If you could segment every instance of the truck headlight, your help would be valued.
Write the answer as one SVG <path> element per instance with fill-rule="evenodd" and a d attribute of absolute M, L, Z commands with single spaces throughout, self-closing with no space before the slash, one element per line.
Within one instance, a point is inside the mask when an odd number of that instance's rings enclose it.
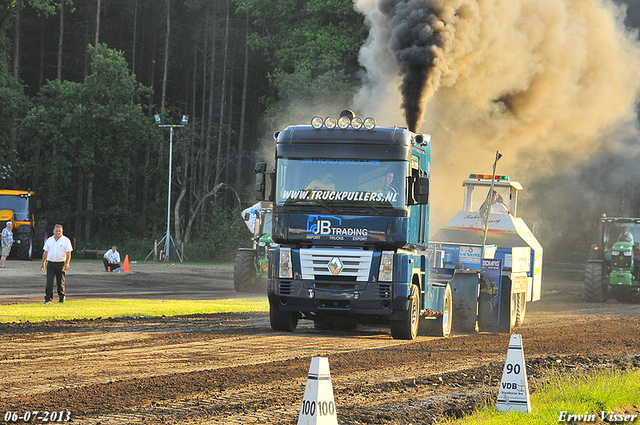
<path fill-rule="evenodd" d="M 630 251 L 622 253 L 625 254 L 623 255 L 628 257 L 632 256 L 632 252 Z"/>
<path fill-rule="evenodd" d="M 279 278 L 292 278 L 291 248 L 281 248 L 280 252 L 279 269 Z"/>
<path fill-rule="evenodd" d="M 379 270 L 378 281 L 391 282 L 393 278 L 393 268 L 394 252 L 390 251 L 383 251 L 381 257 L 380 265 Z"/>

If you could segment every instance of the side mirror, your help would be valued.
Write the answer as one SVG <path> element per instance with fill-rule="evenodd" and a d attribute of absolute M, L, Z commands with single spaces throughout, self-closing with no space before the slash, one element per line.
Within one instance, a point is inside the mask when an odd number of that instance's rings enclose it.
<path fill-rule="evenodd" d="M 416 179 L 414 187 L 414 197 L 416 204 L 424 205 L 429 203 L 429 178 L 425 177 L 420 177 Z"/>
<path fill-rule="evenodd" d="M 256 174 L 255 187 L 256 196 L 256 200 L 262 201 L 265 200 L 265 174 L 262 172 Z"/>
<path fill-rule="evenodd" d="M 267 163 L 265 162 L 259 162 L 255 164 L 255 170 L 254 168 L 255 173 L 265 173 L 267 168 Z"/>

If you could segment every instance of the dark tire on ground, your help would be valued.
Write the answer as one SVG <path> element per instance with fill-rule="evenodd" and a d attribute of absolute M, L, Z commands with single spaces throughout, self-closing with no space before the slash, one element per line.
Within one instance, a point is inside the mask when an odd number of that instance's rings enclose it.
<path fill-rule="evenodd" d="M 47 220 L 41 218 L 36 225 L 35 234 L 35 238 L 33 244 L 33 249 L 32 258 L 39 258 L 42 256 L 44 244 L 47 238 Z"/>
<path fill-rule="evenodd" d="M 526 298 L 527 298 L 525 293 L 520 293 L 517 298 L 518 298 L 517 306 L 516 311 L 516 319 L 515 326 L 520 326 L 524 324 L 524 322 L 526 311 L 526 305 L 527 303 Z"/>
<path fill-rule="evenodd" d="M 234 264 L 234 287 L 237 292 L 251 292 L 256 284 L 257 279 L 255 269 L 255 261 L 257 254 L 255 250 L 249 249 L 240 249 L 237 253 Z"/>
<path fill-rule="evenodd" d="M 600 262 L 591 262 L 586 264 L 585 271 L 585 278 L 584 297 L 587 302 L 601 302 L 605 301 L 605 293 L 606 287 L 604 287 L 602 283 L 603 277 L 603 264 Z"/>
<path fill-rule="evenodd" d="M 18 233 L 16 240 L 13 246 L 16 250 L 16 258 L 19 260 L 31 260 L 32 247 L 32 238 L 30 232 L 25 232 L 23 233 Z"/>
<path fill-rule="evenodd" d="M 279 309 L 277 305 L 270 303 L 270 320 L 271 328 L 275 331 L 293 332 L 297 326 L 298 320 L 298 313 L 290 311 L 283 311 Z"/>
<path fill-rule="evenodd" d="M 636 298 L 634 293 L 630 287 L 614 287 L 612 291 L 612 295 L 615 300 L 619 303 L 624 304 L 630 304 L 636 302 Z"/>
<path fill-rule="evenodd" d="M 448 284 L 445 289 L 443 314 L 434 319 L 422 319 L 421 324 L 420 333 L 427 336 L 448 337 L 450 336 L 452 329 L 453 316 L 452 293 L 450 286 Z"/>
<path fill-rule="evenodd" d="M 391 334 L 394 339 L 401 339 L 410 340 L 415 339 L 418 333 L 419 322 L 419 291 L 417 285 L 411 285 L 411 300 L 408 313 L 405 318 L 400 320 L 391 320 L 390 323 Z"/>

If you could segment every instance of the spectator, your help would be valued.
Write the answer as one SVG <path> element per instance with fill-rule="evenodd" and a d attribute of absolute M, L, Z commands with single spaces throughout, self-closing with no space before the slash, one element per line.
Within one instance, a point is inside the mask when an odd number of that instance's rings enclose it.
<path fill-rule="evenodd" d="M 71 253 L 73 249 L 71 242 L 66 236 L 63 236 L 63 226 L 57 223 L 54 227 L 54 235 L 47 239 L 44 245 L 43 252 L 41 271 L 45 271 L 46 265 L 46 275 L 45 304 L 51 303 L 53 298 L 53 282 L 55 276 L 57 283 L 57 290 L 59 297 L 59 303 L 65 302 L 65 280 L 66 272 L 70 266 Z"/>
<path fill-rule="evenodd" d="M 13 242 L 12 223 L 11 221 L 6 221 L 6 227 L 2 230 L 1 239 L 1 243 L 2 251 L 0 263 L 0 268 L 5 268 L 5 261 L 10 253 Z"/>
<path fill-rule="evenodd" d="M 109 250 L 104 254 L 103 258 L 103 262 L 106 272 L 112 272 L 117 269 L 121 268 L 120 259 L 120 255 L 118 251 L 116 246 L 114 245 L 111 250 Z"/>
<path fill-rule="evenodd" d="M 321 180 L 314 180 L 308 185 L 307 189 L 318 190 L 335 191 L 335 185 L 333 182 L 333 173 L 330 172 L 325 174 Z"/>

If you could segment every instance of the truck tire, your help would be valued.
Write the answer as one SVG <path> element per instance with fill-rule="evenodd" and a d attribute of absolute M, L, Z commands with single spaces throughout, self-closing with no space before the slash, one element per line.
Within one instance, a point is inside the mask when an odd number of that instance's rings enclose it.
<path fill-rule="evenodd" d="M 11 248 L 15 247 L 16 251 L 16 258 L 19 260 L 31 260 L 31 256 L 33 248 L 33 241 L 30 232 L 25 232 L 23 233 L 18 233 L 14 244 Z"/>
<path fill-rule="evenodd" d="M 273 330 L 276 331 L 293 332 L 297 326 L 298 320 L 298 313 L 290 311 L 284 311 L 280 310 L 276 304 L 270 302 L 270 323 Z"/>
<path fill-rule="evenodd" d="M 411 301 L 410 306 L 405 318 L 400 320 L 391 320 L 390 322 L 391 334 L 394 339 L 401 339 L 410 340 L 415 339 L 418 333 L 419 321 L 419 291 L 417 285 L 411 285 Z"/>
<path fill-rule="evenodd" d="M 524 324 L 524 320 L 526 312 L 526 306 L 527 302 L 525 293 L 519 293 L 517 298 L 518 298 L 517 302 L 515 326 L 520 326 Z"/>
<path fill-rule="evenodd" d="M 421 322 L 421 326 L 420 333 L 428 336 L 445 337 L 449 337 L 452 331 L 453 313 L 452 292 L 448 283 L 445 289 L 444 299 L 443 314 L 434 319 L 423 319 Z"/>
<path fill-rule="evenodd" d="M 590 262 L 586 264 L 585 271 L 585 280 L 584 297 L 587 302 L 602 302 L 606 299 L 605 295 L 606 287 L 602 284 L 603 278 L 603 266 L 601 262 Z"/>
<path fill-rule="evenodd" d="M 256 284 L 257 279 L 255 269 L 255 261 L 257 257 L 257 254 L 255 250 L 247 249 L 240 249 L 237 253 L 234 264 L 234 287 L 237 292 L 251 292 L 252 289 Z"/>

